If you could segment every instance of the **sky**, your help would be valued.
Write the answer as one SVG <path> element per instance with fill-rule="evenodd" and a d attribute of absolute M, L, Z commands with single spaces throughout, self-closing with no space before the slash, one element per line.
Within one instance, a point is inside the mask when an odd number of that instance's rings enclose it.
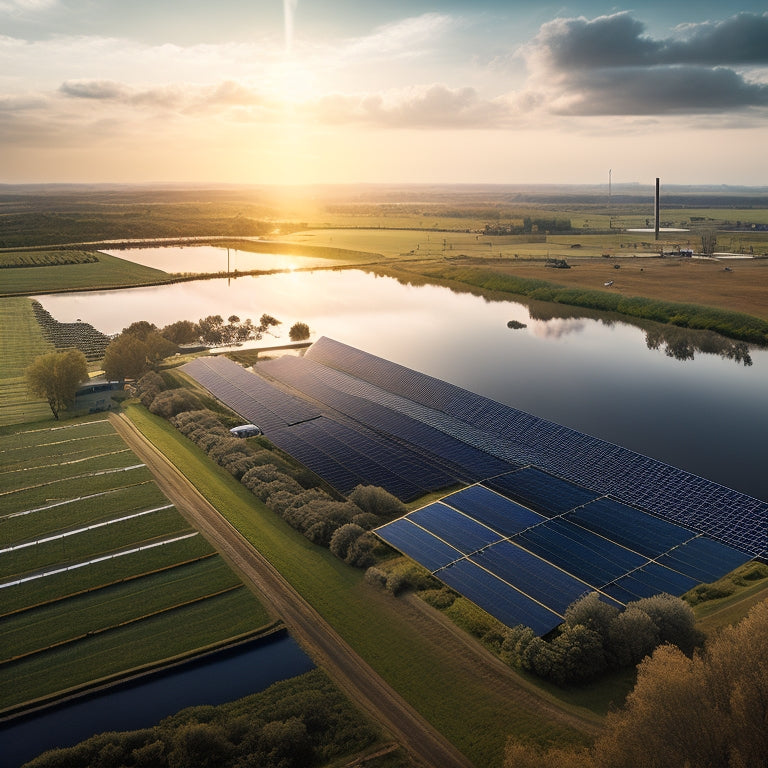
<path fill-rule="evenodd" d="M 764 1 L 649 0 L 625 6 L 594 0 L 558 3 L 511 0 L 165 0 L 0 0 L 0 183 L 69 182 L 168 182 L 265 184 L 368 183 L 606 183 L 610 172 L 613 183 L 717 184 L 761 186 L 768 184 L 768 15 Z"/>

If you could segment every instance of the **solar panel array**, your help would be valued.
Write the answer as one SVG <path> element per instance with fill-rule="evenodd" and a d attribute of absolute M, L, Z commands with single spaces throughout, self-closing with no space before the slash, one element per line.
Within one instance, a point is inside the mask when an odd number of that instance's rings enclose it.
<path fill-rule="evenodd" d="M 322 338 L 307 351 L 307 358 L 325 367 L 354 377 L 486 433 L 488 440 L 486 450 L 491 451 L 500 439 L 509 447 L 504 459 L 513 463 L 532 466 L 603 496 L 608 495 L 624 503 L 718 539 L 755 556 L 768 553 L 768 503 L 621 447 L 531 415 L 434 378 L 390 362 L 330 339 Z"/>
<path fill-rule="evenodd" d="M 438 578 L 510 627 L 521 623 L 544 635 L 561 623 L 568 605 L 594 590 L 608 603 L 619 605 L 663 592 L 680 595 L 703 581 L 713 581 L 750 559 L 747 554 L 683 527 L 669 523 L 606 497 L 590 499 L 584 489 L 552 477 L 552 494 L 544 493 L 541 500 L 542 515 L 518 502 L 521 487 L 528 494 L 539 484 L 546 491 L 546 476 L 539 470 L 524 468 L 492 480 L 495 487 L 512 489 L 516 500 L 481 484 L 458 491 L 375 530 L 380 538 L 429 569 Z"/>
<path fill-rule="evenodd" d="M 376 530 L 382 539 L 419 562 L 448 584 L 508 624 L 524 623 L 542 635 L 560 623 L 567 604 L 594 589 L 608 602 L 624 603 L 661 592 L 680 594 L 698 583 L 718 578 L 747 560 L 766 552 L 766 503 L 649 458 L 539 418 L 331 340 L 322 338 L 302 357 L 288 356 L 258 363 L 253 374 L 224 358 L 198 358 L 183 369 L 249 422 L 259 425 L 270 439 L 345 494 L 359 484 L 380 485 L 405 501 L 459 484 L 470 486 Z"/>
<path fill-rule="evenodd" d="M 305 371 L 301 358 L 285 357 L 263 364 L 258 370 L 271 374 L 269 379 L 256 375 L 224 357 L 203 357 L 186 364 L 182 369 L 246 420 L 259 426 L 274 444 L 292 455 L 342 493 L 347 494 L 358 485 L 379 485 L 405 501 L 460 483 L 474 482 L 487 474 L 507 471 L 512 465 L 428 425 L 378 404 L 333 388 Z"/>

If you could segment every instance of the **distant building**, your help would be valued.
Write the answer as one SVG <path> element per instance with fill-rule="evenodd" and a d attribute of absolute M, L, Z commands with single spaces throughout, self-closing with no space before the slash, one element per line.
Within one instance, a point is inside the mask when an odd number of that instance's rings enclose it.
<path fill-rule="evenodd" d="M 120 381 L 110 381 L 101 377 L 90 379 L 79 387 L 75 395 L 74 410 L 94 413 L 112 409 L 111 392 L 120 391 L 124 388 Z"/>

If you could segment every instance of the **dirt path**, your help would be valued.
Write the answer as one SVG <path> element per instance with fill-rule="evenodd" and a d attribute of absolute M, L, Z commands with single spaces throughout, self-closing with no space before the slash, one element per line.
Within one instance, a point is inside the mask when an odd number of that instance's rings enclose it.
<path fill-rule="evenodd" d="M 225 557 L 249 586 L 257 592 L 272 613 L 283 620 L 291 633 L 348 696 L 373 719 L 393 734 L 417 763 L 436 768 L 471 768 L 471 763 L 383 680 L 288 583 L 217 511 L 194 487 L 135 427 L 124 415 L 111 414 L 110 419 L 115 428 L 135 453 L 147 466 L 162 491 L 179 510 Z"/>

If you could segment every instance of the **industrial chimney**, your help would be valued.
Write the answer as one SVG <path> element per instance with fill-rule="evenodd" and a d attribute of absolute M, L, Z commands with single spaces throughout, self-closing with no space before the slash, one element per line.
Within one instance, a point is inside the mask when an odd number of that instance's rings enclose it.
<path fill-rule="evenodd" d="M 656 180 L 655 193 L 655 240 L 659 240 L 659 231 L 660 227 L 659 214 L 660 207 L 659 202 L 659 179 L 657 176 Z"/>

